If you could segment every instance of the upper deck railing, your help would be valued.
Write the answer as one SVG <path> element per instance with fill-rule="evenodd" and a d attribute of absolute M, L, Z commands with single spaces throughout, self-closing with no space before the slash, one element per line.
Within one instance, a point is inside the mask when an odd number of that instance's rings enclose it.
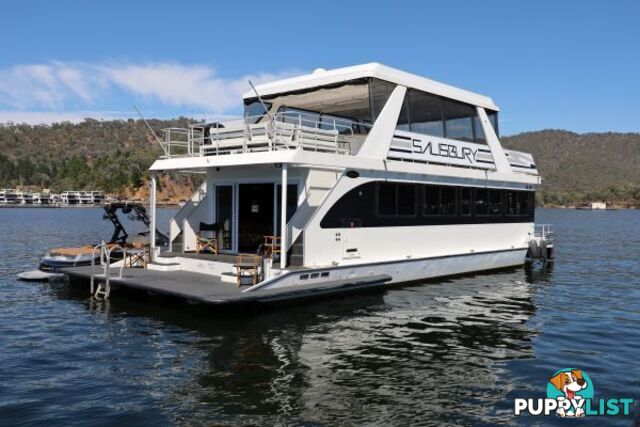
<path fill-rule="evenodd" d="M 255 116 L 208 123 L 194 124 L 186 128 L 164 128 L 164 139 L 161 143 L 164 151 L 164 158 L 210 156 L 264 152 L 280 150 L 301 150 L 344 155 L 356 155 L 371 129 L 371 125 L 346 119 L 321 117 L 316 114 L 285 111 L 271 116 Z M 488 170 L 494 170 L 495 166 L 492 154 L 488 146 L 482 144 L 453 140 L 400 130 L 396 130 L 387 156 L 388 160 L 411 162 Z M 504 150 L 510 164 L 514 172 L 539 175 L 531 154 L 510 150 Z"/>
<path fill-rule="evenodd" d="M 370 125 L 344 119 L 318 120 L 303 113 L 283 112 L 274 115 L 270 118 L 262 116 L 256 117 L 247 117 L 219 122 L 192 125 L 188 128 L 172 128 L 164 129 L 164 139 L 162 143 L 166 158 L 207 156 L 298 149 L 312 151 L 347 155 L 354 154 L 364 140 L 370 128 Z"/>

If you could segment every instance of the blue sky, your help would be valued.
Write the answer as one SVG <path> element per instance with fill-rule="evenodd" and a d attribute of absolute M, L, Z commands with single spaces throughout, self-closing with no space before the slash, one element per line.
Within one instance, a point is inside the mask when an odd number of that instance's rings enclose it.
<path fill-rule="evenodd" d="M 239 113 L 240 95 L 248 89 L 247 77 L 259 82 L 311 71 L 318 67 L 331 68 L 375 61 L 490 96 L 501 108 L 501 131 L 509 134 L 546 128 L 561 128 L 580 132 L 601 131 L 640 132 L 640 1 L 405 1 L 240 2 L 184 1 L 11 1 L 3 2 L 0 35 L 0 121 L 50 122 L 66 119 L 135 117 L 134 102 L 152 117 L 194 116 L 199 117 Z"/>

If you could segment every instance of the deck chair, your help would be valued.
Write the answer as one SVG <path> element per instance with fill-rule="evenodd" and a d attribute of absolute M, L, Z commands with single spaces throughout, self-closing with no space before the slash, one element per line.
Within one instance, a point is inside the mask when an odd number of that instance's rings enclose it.
<path fill-rule="evenodd" d="M 216 223 L 210 224 L 200 222 L 200 227 L 198 232 L 196 235 L 197 240 L 196 243 L 196 252 L 200 253 L 204 251 L 210 252 L 216 255 L 218 254 L 218 241 L 217 234 L 220 226 Z"/>
<path fill-rule="evenodd" d="M 262 253 L 266 258 L 273 259 L 277 256 L 279 257 L 280 251 L 280 245 L 281 241 L 280 236 L 269 235 L 263 236 Z"/>
<path fill-rule="evenodd" d="M 262 263 L 262 256 L 251 254 L 238 254 L 234 267 L 236 269 L 237 285 L 239 288 L 242 284 L 244 277 L 251 277 L 253 286 L 257 284 Z"/>

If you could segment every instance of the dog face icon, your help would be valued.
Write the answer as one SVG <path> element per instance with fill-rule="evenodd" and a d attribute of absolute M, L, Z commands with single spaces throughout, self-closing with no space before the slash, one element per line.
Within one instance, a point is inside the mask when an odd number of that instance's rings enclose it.
<path fill-rule="evenodd" d="M 559 372 L 548 381 L 558 390 L 564 394 L 564 397 L 558 397 L 558 400 L 565 399 L 569 401 L 579 400 L 583 399 L 578 395 L 576 395 L 577 392 L 588 387 L 587 381 L 583 377 L 581 370 L 572 370 L 564 372 Z M 583 416 L 585 411 L 581 408 L 579 408 L 574 412 L 570 410 L 566 412 L 562 409 L 558 409 L 558 415 L 563 416 Z"/>

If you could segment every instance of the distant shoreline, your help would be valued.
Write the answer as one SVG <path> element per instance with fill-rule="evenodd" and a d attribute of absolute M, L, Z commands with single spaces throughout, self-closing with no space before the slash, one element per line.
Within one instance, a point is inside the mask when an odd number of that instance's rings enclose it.
<path fill-rule="evenodd" d="M 547 205 L 538 206 L 536 207 L 549 208 L 567 209 L 584 210 L 592 210 L 596 211 L 601 210 L 601 211 L 606 210 L 629 210 L 640 209 L 640 205 L 613 205 L 609 206 L 605 209 L 594 209 L 581 207 L 577 205 L 561 205 L 545 204 Z"/>

